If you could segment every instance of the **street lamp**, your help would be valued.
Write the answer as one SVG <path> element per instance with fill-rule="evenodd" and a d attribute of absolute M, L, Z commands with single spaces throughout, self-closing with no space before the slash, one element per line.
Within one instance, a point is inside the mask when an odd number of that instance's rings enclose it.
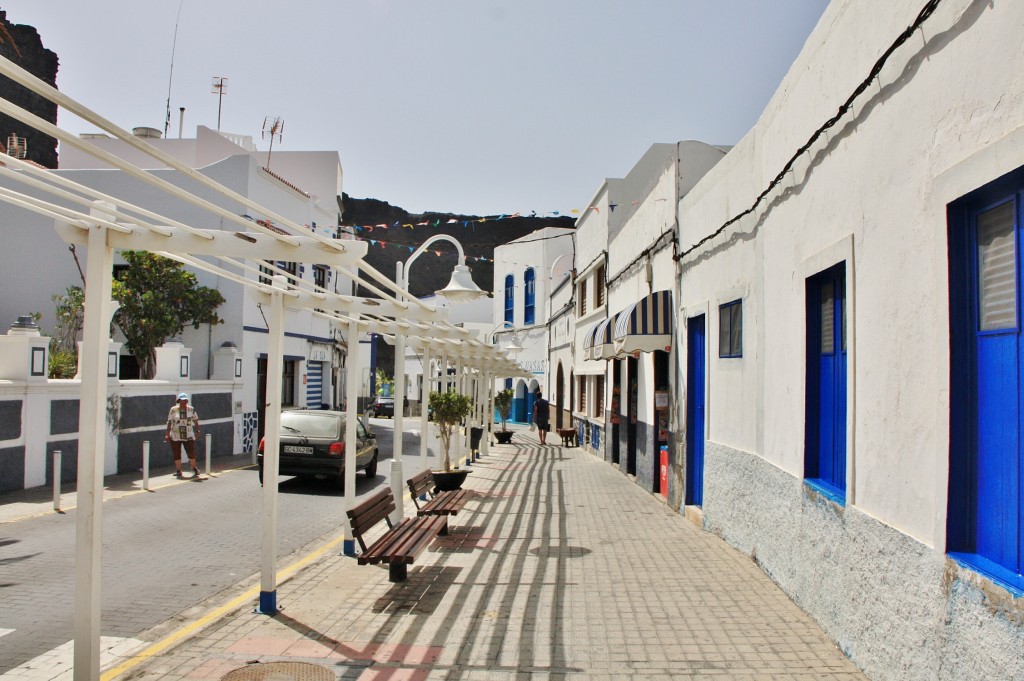
<path fill-rule="evenodd" d="M 496 333 L 500 330 L 508 328 L 513 330 L 512 340 L 502 349 L 510 355 L 515 355 L 525 348 L 519 343 L 514 324 L 504 319 L 486 334 L 486 342 L 491 345 L 497 345 Z M 488 444 L 493 423 L 494 405 L 494 382 L 489 371 L 485 376 L 485 381 L 488 391 L 484 406 L 488 426 L 486 430 L 489 436 L 482 440 L 482 454 L 486 456 L 489 452 Z"/>
<path fill-rule="evenodd" d="M 465 264 L 465 256 L 461 244 L 449 235 L 439 234 L 428 239 L 414 251 L 405 263 L 400 261 L 396 263 L 396 283 L 403 292 L 408 294 L 408 271 L 414 261 L 432 244 L 438 241 L 447 241 L 455 245 L 458 255 L 458 263 L 454 268 L 450 282 L 445 288 L 435 293 L 454 303 L 471 302 L 487 294 L 473 282 L 469 268 Z M 400 463 L 402 459 L 405 392 L 405 334 L 397 333 L 395 340 L 395 374 L 394 379 L 396 408 L 394 418 L 393 460 Z M 425 469 L 427 465 L 427 438 L 425 420 L 427 405 L 421 403 L 421 423 L 423 423 L 421 435 L 421 460 Z M 422 394 L 429 394 L 425 389 Z"/>
<path fill-rule="evenodd" d="M 513 329 L 512 341 L 502 349 L 511 354 L 516 354 L 525 348 L 519 344 L 517 334 L 515 333 L 514 326 L 511 322 L 503 321 L 494 327 L 487 335 L 487 342 L 495 346 L 496 342 L 494 336 L 500 330 L 507 328 Z"/>

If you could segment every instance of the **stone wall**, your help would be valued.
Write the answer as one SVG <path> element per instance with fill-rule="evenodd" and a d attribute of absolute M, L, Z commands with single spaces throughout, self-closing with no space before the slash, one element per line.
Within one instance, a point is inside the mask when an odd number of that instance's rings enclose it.
<path fill-rule="evenodd" d="M 1024 678 L 1024 603 L 1000 587 L 961 569 L 938 551 L 852 507 L 842 507 L 820 496 L 796 477 L 751 454 L 710 442 L 706 444 L 703 526 L 747 554 L 809 614 L 852 660 L 876 681 L 932 679 Z M 994 668 L 1006 672 L 993 677 Z"/>

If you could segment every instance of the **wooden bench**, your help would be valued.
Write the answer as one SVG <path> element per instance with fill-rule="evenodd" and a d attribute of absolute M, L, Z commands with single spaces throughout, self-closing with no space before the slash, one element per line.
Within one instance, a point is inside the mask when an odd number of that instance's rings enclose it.
<path fill-rule="evenodd" d="M 577 431 L 572 428 L 560 428 L 556 431 L 562 439 L 563 446 L 569 447 L 578 446 L 577 439 Z"/>
<path fill-rule="evenodd" d="M 428 469 L 407 480 L 407 484 L 413 501 L 417 508 L 417 517 L 432 516 L 444 518 L 444 529 L 439 533 L 443 536 L 448 534 L 447 518 L 458 514 L 470 497 L 470 491 L 461 489 L 450 491 L 435 491 L 433 476 Z M 431 493 L 431 498 L 420 506 L 420 497 Z"/>
<path fill-rule="evenodd" d="M 358 565 L 385 563 L 389 564 L 389 581 L 398 582 L 407 580 L 407 567 L 446 526 L 446 518 L 438 516 L 420 516 L 404 519 L 394 525 L 388 515 L 396 509 L 394 497 L 389 488 L 383 488 L 355 507 L 347 512 L 355 539 L 359 542 L 362 552 L 358 557 Z M 384 520 L 390 529 L 367 548 L 363 534 Z"/>

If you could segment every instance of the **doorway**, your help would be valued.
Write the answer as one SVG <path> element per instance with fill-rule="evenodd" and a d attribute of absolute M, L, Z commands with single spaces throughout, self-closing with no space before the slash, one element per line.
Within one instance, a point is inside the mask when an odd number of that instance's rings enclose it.
<path fill-rule="evenodd" d="M 689 505 L 702 506 L 703 498 L 704 445 L 705 435 L 705 315 L 700 315 L 687 320 L 687 376 L 686 399 L 686 469 L 685 504 Z"/>

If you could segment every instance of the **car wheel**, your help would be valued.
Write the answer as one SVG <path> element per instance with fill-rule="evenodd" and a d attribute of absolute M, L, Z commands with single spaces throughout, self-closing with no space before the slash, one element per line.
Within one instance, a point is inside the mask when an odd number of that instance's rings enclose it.
<path fill-rule="evenodd" d="M 378 451 L 375 451 L 373 458 L 364 470 L 366 477 L 371 479 L 375 477 L 377 473 L 378 455 Z"/>

